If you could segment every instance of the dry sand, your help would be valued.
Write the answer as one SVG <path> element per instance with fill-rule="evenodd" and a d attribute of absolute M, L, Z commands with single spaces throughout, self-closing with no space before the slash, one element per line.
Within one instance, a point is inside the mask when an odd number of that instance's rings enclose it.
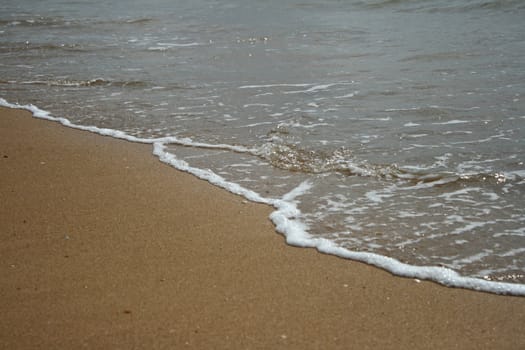
<path fill-rule="evenodd" d="M 2 108 L 0 112 L 0 315 L 0 349 L 180 349 L 184 348 L 265 349 L 525 349 L 525 298 L 494 295 L 444 287 L 431 283 L 396 277 L 370 266 L 286 245 L 268 220 L 271 207 L 244 203 L 243 199 L 164 165 L 151 155 L 151 146 L 130 143 L 66 128 L 51 122 L 31 118 L 27 112 Z"/>

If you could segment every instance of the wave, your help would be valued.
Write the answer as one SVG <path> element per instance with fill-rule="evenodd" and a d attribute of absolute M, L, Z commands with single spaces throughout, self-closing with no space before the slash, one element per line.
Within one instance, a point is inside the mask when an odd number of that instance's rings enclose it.
<path fill-rule="evenodd" d="M 368 9 L 392 9 L 404 12 L 461 12 L 477 10 L 494 10 L 511 11 L 525 9 L 525 2 L 521 0 L 473 0 L 453 1 L 419 0 L 377 0 L 373 1 L 357 1 L 355 5 Z"/>
<path fill-rule="evenodd" d="M 422 54 L 414 55 L 401 59 L 400 62 L 409 62 L 413 61 L 428 62 L 448 60 L 470 59 L 474 56 L 478 56 L 480 55 L 469 52 L 435 52 L 437 53 L 426 54 Z"/>
<path fill-rule="evenodd" d="M 57 87 L 70 88 L 97 87 L 101 86 L 110 87 L 146 89 L 147 88 L 159 88 L 150 82 L 138 80 L 112 80 L 101 78 L 95 78 L 93 79 L 84 80 L 70 79 L 59 79 L 37 80 L 18 81 L 14 80 L 0 80 L 0 84 L 38 85 Z M 175 83 L 171 83 L 164 86 L 160 87 L 167 90 L 191 90 L 199 88 L 195 86 Z"/>
<path fill-rule="evenodd" d="M 38 16 L 36 17 L 24 17 L 4 19 L 0 19 L 0 26 L 15 26 L 24 27 L 47 26 L 57 26 L 66 25 L 72 22 L 66 20 L 62 17 L 54 17 Z"/>
<path fill-rule="evenodd" d="M 175 49 L 194 47 L 203 45 L 202 43 L 194 42 L 189 42 L 187 43 L 158 43 L 157 46 L 152 46 L 147 48 L 147 51 L 164 51 L 177 50 Z"/>
<path fill-rule="evenodd" d="M 56 27 L 65 26 L 69 27 L 87 25 L 103 25 L 107 24 L 112 25 L 116 24 L 121 25 L 136 25 L 140 26 L 156 21 L 152 18 L 146 17 L 130 18 L 113 21 L 115 20 L 107 21 L 99 20 L 95 21 L 88 18 L 67 19 L 60 16 L 55 17 L 51 16 L 22 16 L 17 17 L 3 18 L 0 19 L 0 26 L 21 27 L 43 27 L 47 26 Z"/>
<path fill-rule="evenodd" d="M 116 81 L 108 80 L 101 78 L 97 78 L 89 80 L 70 80 L 66 79 L 50 80 L 42 80 L 20 81 L 21 82 L 13 81 L 8 82 L 13 83 L 25 85 L 41 85 L 61 87 L 86 87 L 105 86 L 128 87 L 145 87 L 149 85 L 147 82 L 141 81 Z"/>
<path fill-rule="evenodd" d="M 132 19 L 128 19 L 123 21 L 121 21 L 118 23 L 124 24 L 141 25 L 153 22 L 155 20 L 152 18 L 136 18 Z"/>
<path fill-rule="evenodd" d="M 58 50 L 56 51 L 79 52 L 86 52 L 92 49 L 79 44 L 54 44 L 50 43 L 40 44 L 33 44 L 29 41 L 24 42 L 20 42 L 12 43 L 8 46 L 0 47 L 0 53 L 14 53 L 30 51 L 51 51 Z"/>
<path fill-rule="evenodd" d="M 524 180 L 525 171 L 516 171 L 485 173 L 466 173 L 440 172 L 431 168 L 401 167 L 396 164 L 373 164 L 355 159 L 351 150 L 344 148 L 340 148 L 332 151 L 306 150 L 293 145 L 266 143 L 253 153 L 277 168 L 289 171 L 315 174 L 338 173 L 345 176 L 354 176 L 380 178 L 386 180 L 400 180 L 414 184 L 432 184 L 436 186 L 455 183 L 483 183 L 489 185 L 495 185 L 513 182 L 519 183 Z"/>
<path fill-rule="evenodd" d="M 314 238 L 308 234 L 307 227 L 300 219 L 301 213 L 297 206 L 297 198 L 309 192 L 313 186 L 309 181 L 305 181 L 278 199 L 265 197 L 236 183 L 230 182 L 208 169 L 195 168 L 167 151 L 167 145 L 174 144 L 187 146 L 226 149 L 237 152 L 246 153 L 257 152 L 255 150 L 241 146 L 198 144 L 187 138 L 181 139 L 173 136 L 160 138 L 141 138 L 130 135 L 122 131 L 92 126 L 86 126 L 75 124 L 65 118 L 52 116 L 47 112 L 32 105 L 20 105 L 10 103 L 0 97 L 0 106 L 29 110 L 37 118 L 58 122 L 65 126 L 133 142 L 153 145 L 153 153 L 161 161 L 177 169 L 190 173 L 215 185 L 242 196 L 249 200 L 269 205 L 275 208 L 270 217 L 277 231 L 285 236 L 287 243 L 294 246 L 315 248 L 320 252 L 370 264 L 399 276 L 433 281 L 446 286 L 482 291 L 498 294 L 525 296 L 525 284 L 518 284 L 494 281 L 462 276 L 451 269 L 440 266 L 416 266 L 407 264 L 393 258 L 369 252 L 352 251 L 324 238 Z"/>
<path fill-rule="evenodd" d="M 525 3 L 521 0 L 477 0 L 475 1 L 468 1 L 466 5 L 461 6 L 459 3 L 457 6 L 451 6 L 450 9 L 467 10 L 483 9 L 496 10 L 509 10 L 507 11 L 518 9 L 525 9 Z"/>
<path fill-rule="evenodd" d="M 426 2 L 425 0 L 374 0 L 370 1 L 358 1 L 357 4 L 367 8 L 373 9 L 378 8 L 387 8 L 395 6 L 410 4 L 420 4 Z"/>

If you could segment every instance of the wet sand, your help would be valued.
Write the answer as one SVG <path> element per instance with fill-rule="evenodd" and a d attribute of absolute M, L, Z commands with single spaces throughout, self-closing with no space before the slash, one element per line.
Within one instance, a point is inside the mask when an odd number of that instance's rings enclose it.
<path fill-rule="evenodd" d="M 67 128 L 54 123 L 33 118 L 25 111 L 0 108 L 0 296 L 0 349 L 161 349 L 197 348 L 258 349 L 525 349 L 525 298 L 495 295 L 445 287 L 432 283 L 396 277 L 373 267 L 304 249 L 287 246 L 267 218 L 272 208 L 254 204 L 159 162 L 151 153 L 151 146 L 131 143 Z"/>

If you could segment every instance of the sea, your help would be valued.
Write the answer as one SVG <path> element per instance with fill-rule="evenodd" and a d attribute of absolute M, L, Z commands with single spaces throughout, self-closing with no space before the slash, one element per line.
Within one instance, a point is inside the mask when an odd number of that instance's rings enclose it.
<path fill-rule="evenodd" d="M 270 218 L 289 244 L 316 248 L 321 252 L 372 264 L 397 275 L 499 294 L 525 295 L 525 0 L 74 0 L 2 0 L 0 4 L 0 105 L 31 110 L 35 116 L 57 121 L 67 126 L 152 145 L 152 151 L 160 160 L 255 202 L 267 203 L 275 208 Z"/>

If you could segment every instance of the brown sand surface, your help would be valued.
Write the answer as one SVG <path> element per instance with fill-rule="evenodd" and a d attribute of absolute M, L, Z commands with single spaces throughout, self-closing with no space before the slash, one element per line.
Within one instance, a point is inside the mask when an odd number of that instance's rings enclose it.
<path fill-rule="evenodd" d="M 494 295 L 444 287 L 431 283 L 396 277 L 370 266 L 286 245 L 267 218 L 272 208 L 251 203 L 161 163 L 151 155 L 151 146 L 130 143 L 66 128 L 55 123 L 31 118 L 28 112 L 1 108 L 0 117 L 0 349 L 219 349 L 525 349 L 525 298 Z"/>

